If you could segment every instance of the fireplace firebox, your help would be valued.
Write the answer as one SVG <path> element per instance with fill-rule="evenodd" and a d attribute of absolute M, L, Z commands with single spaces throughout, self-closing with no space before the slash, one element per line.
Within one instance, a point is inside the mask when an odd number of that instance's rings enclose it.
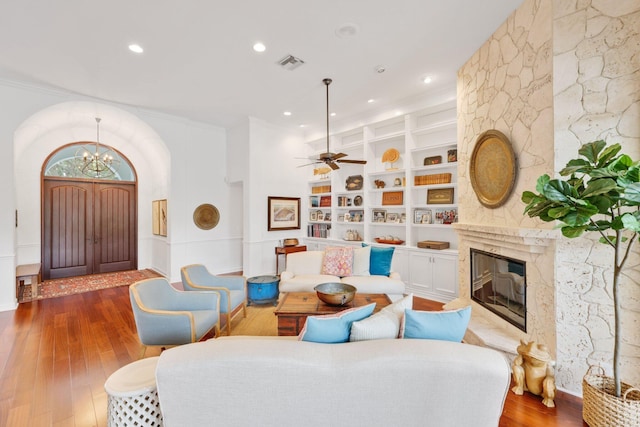
<path fill-rule="evenodd" d="M 523 261 L 471 248 L 470 252 L 471 268 L 471 298 L 484 307 L 526 333 L 526 263 Z"/>

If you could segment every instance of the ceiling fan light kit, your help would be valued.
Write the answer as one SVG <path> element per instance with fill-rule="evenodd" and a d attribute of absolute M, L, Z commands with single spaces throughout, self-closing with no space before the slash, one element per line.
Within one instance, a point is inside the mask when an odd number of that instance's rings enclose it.
<path fill-rule="evenodd" d="M 366 164 L 366 160 L 357 160 L 343 159 L 348 155 L 344 153 L 334 153 L 330 152 L 329 116 L 330 118 L 329 107 L 329 86 L 333 81 L 329 78 L 324 78 L 323 82 L 326 88 L 326 152 L 320 154 L 315 162 L 303 166 L 321 163 L 325 163 L 332 170 L 340 169 L 338 163 L 362 164 Z"/>

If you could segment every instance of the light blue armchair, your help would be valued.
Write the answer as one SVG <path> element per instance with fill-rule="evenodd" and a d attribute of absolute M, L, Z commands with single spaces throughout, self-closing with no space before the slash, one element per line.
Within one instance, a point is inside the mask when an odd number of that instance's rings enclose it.
<path fill-rule="evenodd" d="M 241 276 L 220 276 L 212 275 L 203 264 L 193 264 L 181 268 L 181 273 L 182 283 L 185 290 L 192 291 L 215 290 L 220 292 L 220 314 L 226 314 L 226 321 L 227 335 L 230 335 L 231 327 L 231 319 L 242 310 L 243 316 L 246 317 L 246 304 L 247 300 L 246 281 L 245 277 Z"/>
<path fill-rule="evenodd" d="M 171 346 L 195 342 L 200 340 L 213 330 L 216 337 L 220 333 L 220 294 L 214 291 L 194 293 L 186 292 L 175 289 L 164 277 L 141 280 L 129 286 L 130 299 L 139 338 L 143 346 L 141 356 L 143 357 L 147 346 Z"/>

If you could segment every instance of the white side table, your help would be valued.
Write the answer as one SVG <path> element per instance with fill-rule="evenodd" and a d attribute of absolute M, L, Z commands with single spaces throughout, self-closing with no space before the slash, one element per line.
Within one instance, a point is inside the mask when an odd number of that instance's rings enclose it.
<path fill-rule="evenodd" d="M 159 357 L 150 357 L 133 362 L 119 369 L 108 378 L 104 386 L 108 396 L 108 417 L 107 426 L 112 427 L 157 427 L 163 425 L 156 385 L 155 376 L 156 367 Z"/>

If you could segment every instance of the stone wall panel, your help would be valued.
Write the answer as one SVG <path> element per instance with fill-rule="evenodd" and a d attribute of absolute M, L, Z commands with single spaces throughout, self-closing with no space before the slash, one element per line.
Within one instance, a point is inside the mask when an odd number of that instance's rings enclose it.
<path fill-rule="evenodd" d="M 598 139 L 621 143 L 634 158 L 640 158 L 640 3 L 636 1 L 600 0 L 526 0 L 458 72 L 459 125 L 459 207 L 461 219 L 470 224 L 528 229 L 550 228 L 554 226 L 522 215 L 521 191 L 533 189 L 538 175 L 559 173 L 569 159 L 575 158 L 580 145 Z M 582 377 L 590 364 L 599 363 L 609 371 L 613 345 L 611 248 L 597 242 L 597 235 L 575 239 L 558 239 L 553 249 L 539 257 L 526 258 L 532 278 L 527 296 L 531 312 L 527 319 L 530 329 L 529 334 L 552 348 L 557 360 L 556 377 L 559 388 L 580 394 Z M 478 135 L 491 127 L 498 129 L 510 138 L 518 160 L 518 174 L 514 193 L 499 209 L 488 209 L 479 204 L 468 180 L 468 160 Z M 624 337 L 623 378 L 631 383 L 640 384 L 640 270 L 636 249 L 622 283 Z M 468 273 L 468 259 L 460 254 L 460 272 Z M 468 295 L 468 283 L 462 282 L 459 295 Z M 503 248 L 487 245 L 486 249 L 501 253 L 508 252 Z M 461 240 L 460 251 L 468 250 L 468 244 Z"/>

